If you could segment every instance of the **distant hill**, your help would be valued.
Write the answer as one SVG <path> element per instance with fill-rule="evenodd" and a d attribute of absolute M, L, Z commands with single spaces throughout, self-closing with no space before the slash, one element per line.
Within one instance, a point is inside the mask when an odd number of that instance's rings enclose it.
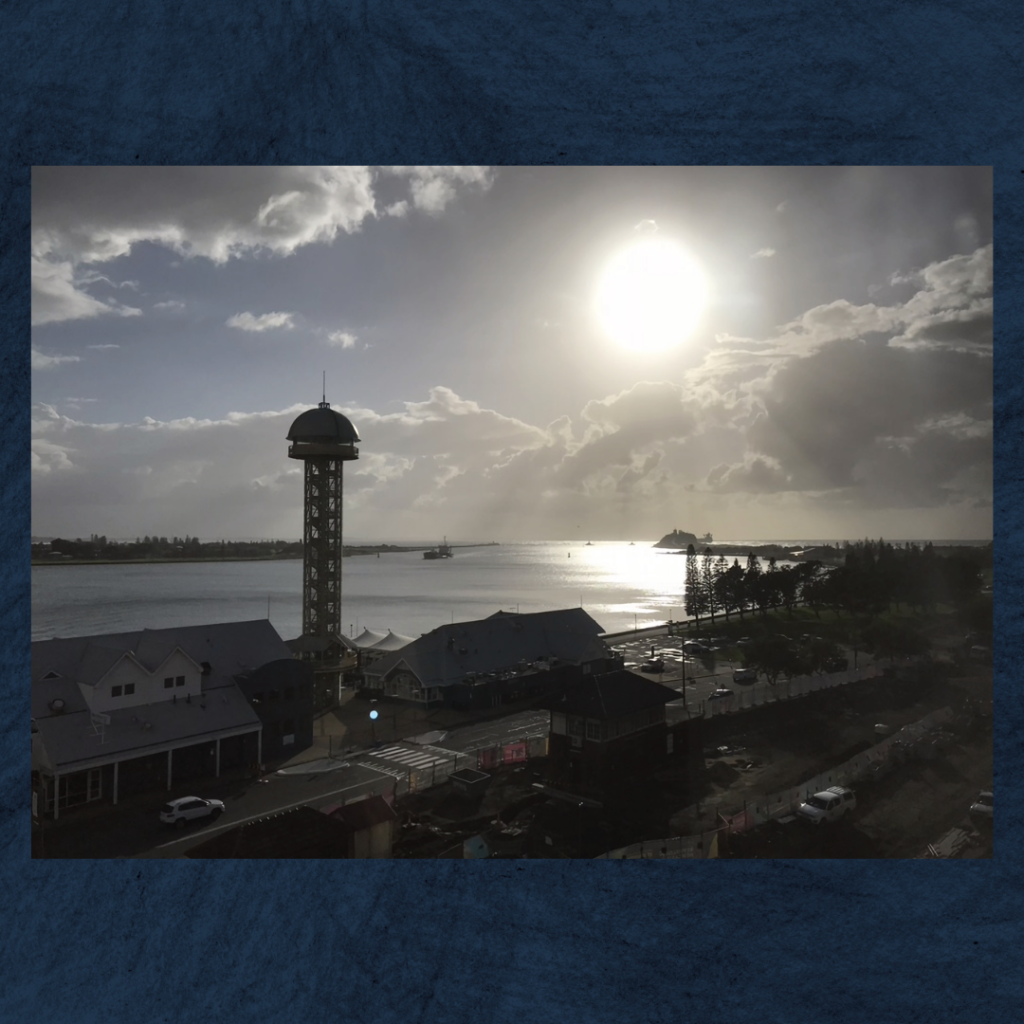
<path fill-rule="evenodd" d="M 712 542 L 712 537 L 710 533 L 700 537 L 692 533 L 675 528 L 671 533 L 666 535 L 653 546 L 657 548 L 678 549 L 685 549 L 691 544 L 695 545 L 702 544 L 706 545 Z"/>

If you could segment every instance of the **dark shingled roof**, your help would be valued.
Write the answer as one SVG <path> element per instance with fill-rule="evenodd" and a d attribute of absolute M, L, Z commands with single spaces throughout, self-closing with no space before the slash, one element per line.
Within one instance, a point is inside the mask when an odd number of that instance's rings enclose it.
<path fill-rule="evenodd" d="M 326 402 L 316 408 L 308 410 L 300 415 L 293 423 L 287 435 L 287 439 L 294 442 L 334 444 L 353 444 L 361 440 L 354 426 L 347 417 L 331 409 Z"/>
<path fill-rule="evenodd" d="M 545 657 L 558 658 L 563 664 L 579 664 L 604 658 L 608 652 L 601 639 L 602 627 L 580 607 L 542 612 L 517 614 L 500 612 L 484 619 L 444 625 L 385 656 L 364 672 L 368 680 L 383 679 L 404 667 L 414 674 L 424 687 L 445 686 L 460 682 L 468 675 L 511 669 Z"/>
<path fill-rule="evenodd" d="M 342 822 L 355 832 L 363 831 L 385 822 L 397 820 L 397 814 L 388 802 L 380 795 L 373 795 L 364 799 L 345 805 L 330 809 L 330 817 Z"/>
<path fill-rule="evenodd" d="M 544 702 L 543 706 L 550 710 L 599 719 L 617 718 L 679 699 L 679 694 L 674 690 L 627 670 L 617 671 L 589 676 L 578 682 L 569 685 L 563 693 Z"/>

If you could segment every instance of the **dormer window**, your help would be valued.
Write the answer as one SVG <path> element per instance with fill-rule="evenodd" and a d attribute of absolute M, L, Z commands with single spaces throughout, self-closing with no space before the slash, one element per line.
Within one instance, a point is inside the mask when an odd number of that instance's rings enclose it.
<path fill-rule="evenodd" d="M 164 677 L 163 684 L 164 688 L 173 688 L 174 684 L 174 677 Z"/>
<path fill-rule="evenodd" d="M 111 687 L 111 697 L 118 697 L 122 696 L 123 691 L 123 687 L 120 685 L 115 685 Z"/>
<path fill-rule="evenodd" d="M 185 684 L 185 675 L 180 675 L 175 677 L 175 687 L 183 687 Z"/>
<path fill-rule="evenodd" d="M 124 695 L 130 695 L 134 694 L 135 690 L 135 683 L 124 684 Z"/>

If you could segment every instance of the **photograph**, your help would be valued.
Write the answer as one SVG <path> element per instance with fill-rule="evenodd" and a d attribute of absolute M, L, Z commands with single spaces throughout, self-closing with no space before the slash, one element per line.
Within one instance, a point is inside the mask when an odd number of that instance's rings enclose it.
<path fill-rule="evenodd" d="M 914 860 L 993 858 L 993 574 L 994 570 L 993 171 L 991 166 L 308 165 L 150 166 L 141 164 L 31 168 L 31 859 Z"/>

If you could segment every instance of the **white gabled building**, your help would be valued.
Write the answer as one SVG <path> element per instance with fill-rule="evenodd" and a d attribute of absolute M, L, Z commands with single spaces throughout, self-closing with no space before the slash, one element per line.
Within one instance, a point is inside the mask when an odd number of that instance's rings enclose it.
<path fill-rule="evenodd" d="M 170 789 L 177 779 L 216 778 L 223 769 L 257 763 L 262 759 L 263 721 L 238 683 L 269 663 L 279 663 L 286 670 L 295 660 L 268 620 L 249 621 L 32 642 L 32 767 L 34 787 L 42 801 L 40 812 L 58 815 L 66 808 L 101 799 L 117 804 L 118 798 L 151 789 Z"/>

